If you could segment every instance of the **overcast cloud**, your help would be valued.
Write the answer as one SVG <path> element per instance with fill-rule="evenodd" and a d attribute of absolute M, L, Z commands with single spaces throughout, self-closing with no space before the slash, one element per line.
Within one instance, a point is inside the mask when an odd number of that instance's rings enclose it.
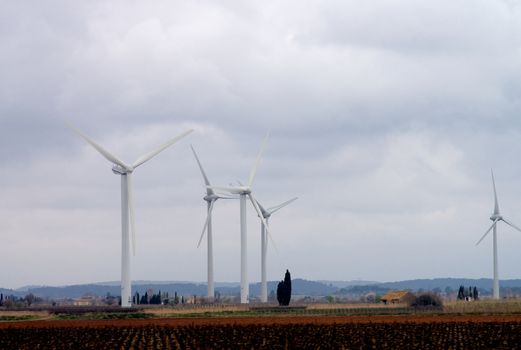
<path fill-rule="evenodd" d="M 138 246 L 132 269 L 132 279 L 205 281 L 206 277 L 206 247 L 195 248 L 205 219 L 204 185 L 188 145 L 194 145 L 209 176 L 217 186 L 246 180 L 265 132 L 272 131 L 254 186 L 259 202 L 268 207 L 298 195 L 299 200 L 275 214 L 270 222 L 277 249 L 269 248 L 268 279 L 280 279 L 287 267 L 295 276 L 308 279 L 379 280 L 444 277 L 490 277 L 492 273 L 492 239 L 487 239 L 478 247 L 473 246 L 489 226 L 493 203 L 490 168 L 494 168 L 502 213 L 521 226 L 521 2 L 516 0 L 398 1 L 288 1 L 282 2 L 208 1 L 18 1 L 0 0 L 0 185 L 1 287 L 17 287 L 29 284 L 59 285 L 120 279 L 120 184 L 107 161 L 63 125 L 66 119 L 127 162 L 191 127 L 196 132 L 138 169 L 134 176 Z M 239 281 L 239 202 L 219 201 L 214 212 L 215 275 L 218 281 Z M 499 229 L 500 278 L 519 278 L 521 234 L 502 224 Z M 260 226 L 252 207 L 248 207 L 249 280 L 260 280 Z"/>

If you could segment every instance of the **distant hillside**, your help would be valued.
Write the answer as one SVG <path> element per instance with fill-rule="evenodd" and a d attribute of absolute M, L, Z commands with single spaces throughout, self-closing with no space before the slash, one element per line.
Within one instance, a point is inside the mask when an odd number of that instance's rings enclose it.
<path fill-rule="evenodd" d="M 364 281 L 312 281 L 301 279 L 293 279 L 292 284 L 292 294 L 303 296 L 325 296 L 334 294 L 354 297 L 358 295 L 363 295 L 369 292 L 382 293 L 394 289 L 404 289 L 413 291 L 438 289 L 442 291 L 449 287 L 453 290 L 457 290 L 461 284 L 466 287 L 471 286 L 477 286 L 481 293 L 486 294 L 491 293 L 492 279 L 438 278 L 434 279 L 421 279 L 382 283 L 366 281 L 364 286 Z M 57 287 L 43 286 L 27 286 L 16 290 L 0 288 L 0 294 L 22 296 L 32 293 L 39 297 L 59 299 L 70 298 L 77 298 L 88 294 L 102 296 L 109 294 L 116 296 L 120 294 L 119 282 L 107 282 Z M 148 290 L 167 292 L 172 295 L 176 292 L 180 295 L 206 295 L 207 288 L 205 283 L 137 281 L 131 285 L 133 291 L 143 294 Z M 239 295 L 240 290 L 239 283 L 231 282 L 216 283 L 216 291 L 223 296 Z M 521 279 L 500 281 L 500 288 L 516 288 L 521 289 Z M 256 296 L 260 294 L 260 283 L 252 283 L 250 287 L 250 294 Z M 268 293 L 276 290 L 278 281 L 268 281 Z"/>
<path fill-rule="evenodd" d="M 329 295 L 335 293 L 338 289 L 337 287 L 329 286 L 319 282 L 300 279 L 292 279 L 292 295 L 317 296 L 322 296 Z M 256 283 L 254 284 L 250 284 L 250 294 L 255 295 L 260 295 L 260 283 Z M 268 294 L 272 291 L 276 292 L 278 281 L 268 281 Z"/>
<path fill-rule="evenodd" d="M 323 280 L 319 280 L 316 282 L 318 282 L 335 287 L 339 288 L 343 288 L 355 286 L 364 286 L 373 285 L 381 283 L 382 282 L 372 281 L 357 280 L 347 281 L 343 281 Z"/>
<path fill-rule="evenodd" d="M 453 278 L 438 278 L 434 279 L 421 279 L 382 283 L 378 284 L 380 287 L 392 289 L 410 289 L 414 291 L 421 289 L 426 290 L 431 290 L 438 288 L 444 291 L 446 287 L 450 287 L 452 290 L 457 290 L 461 284 L 466 287 L 471 286 L 477 286 L 478 289 L 488 290 L 492 290 L 492 279 L 487 278 L 477 279 Z M 504 288 L 521 287 L 521 279 L 513 279 L 511 280 L 504 280 L 500 281 L 500 287 Z"/>
<path fill-rule="evenodd" d="M 12 295 L 18 296 L 22 295 L 16 290 L 1 288 L 0 289 L 0 294 L 1 292 L 4 296 L 8 295 Z"/>
<path fill-rule="evenodd" d="M 434 279 L 420 279 L 390 282 L 386 282 L 367 285 L 362 285 L 343 288 L 339 290 L 338 294 L 363 294 L 369 292 L 383 293 L 389 290 L 410 290 L 416 292 L 420 290 L 438 290 L 444 293 L 447 287 L 455 291 L 457 291 L 461 285 L 467 287 L 472 286 L 476 286 L 482 293 L 486 294 L 491 293 L 492 287 L 492 279 L 488 279 L 444 278 L 436 278 Z M 521 279 L 513 279 L 500 281 L 500 288 L 521 288 Z"/>
<path fill-rule="evenodd" d="M 120 286 L 115 282 L 103 282 L 101 283 L 87 284 L 58 287 L 45 286 L 31 287 L 24 287 L 18 290 L 11 290 L 5 289 L 4 294 L 13 294 L 18 296 L 22 296 L 31 293 L 39 297 L 55 299 L 76 298 L 89 294 L 90 295 L 103 296 L 110 294 L 115 296 L 120 294 Z M 132 289 L 133 293 L 138 292 L 143 295 L 147 290 L 166 292 L 172 295 L 176 292 L 180 295 L 206 295 L 207 288 L 206 284 L 185 282 L 163 282 L 139 281 L 132 284 Z M 304 279 L 294 279 L 292 282 L 293 295 L 306 295 L 313 296 L 328 295 L 336 292 L 339 288 L 328 286 L 319 282 L 303 280 Z M 216 283 L 217 287 L 214 289 L 223 296 L 239 295 L 240 288 L 238 283 Z M 260 283 L 250 284 L 250 295 L 260 295 Z M 268 293 L 272 291 L 276 291 L 278 281 L 268 281 Z"/>

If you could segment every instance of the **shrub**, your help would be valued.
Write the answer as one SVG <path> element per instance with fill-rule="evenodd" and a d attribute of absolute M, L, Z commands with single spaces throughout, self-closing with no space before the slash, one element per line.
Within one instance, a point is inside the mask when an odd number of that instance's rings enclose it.
<path fill-rule="evenodd" d="M 416 308 L 443 308 L 443 303 L 441 299 L 438 295 L 431 293 L 424 293 L 419 295 L 418 295 L 413 302 L 411 306 L 415 307 Z"/>

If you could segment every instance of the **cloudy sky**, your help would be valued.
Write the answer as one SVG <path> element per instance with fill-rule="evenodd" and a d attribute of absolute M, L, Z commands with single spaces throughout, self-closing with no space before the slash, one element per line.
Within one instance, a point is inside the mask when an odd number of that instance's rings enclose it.
<path fill-rule="evenodd" d="M 217 185 L 246 181 L 262 139 L 269 129 L 271 136 L 253 187 L 258 200 L 268 207 L 298 195 L 298 200 L 272 217 L 271 227 L 277 250 L 270 246 L 268 278 L 281 279 L 287 267 L 295 278 L 388 281 L 414 278 L 453 277 L 492 277 L 492 237 L 474 245 L 489 226 L 493 203 L 490 169 L 494 168 L 502 213 L 521 226 L 521 1 L 514 0 L 370 1 L 287 1 L 283 2 L 215 1 L 18 1 L 0 0 L 0 260 L 0 287 L 18 287 L 30 284 L 60 285 L 120 279 L 121 230 L 120 225 L 120 179 L 111 172 L 111 164 L 64 126 L 66 119 L 128 163 L 190 127 L 196 132 L 134 172 L 138 250 L 132 266 L 132 279 L 205 281 L 206 275 L 206 247 L 196 247 L 205 218 L 204 185 L 189 145 L 194 144 L 212 182 Z M 217 281 L 239 281 L 239 201 L 220 201 L 214 210 L 215 272 Z M 499 231 L 500 278 L 519 278 L 521 233 L 501 224 Z M 260 280 L 260 226 L 252 207 L 248 208 L 249 280 Z"/>

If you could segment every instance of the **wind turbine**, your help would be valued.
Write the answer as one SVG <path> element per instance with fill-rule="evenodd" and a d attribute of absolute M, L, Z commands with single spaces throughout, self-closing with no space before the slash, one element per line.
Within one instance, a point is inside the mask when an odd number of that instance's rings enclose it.
<path fill-rule="evenodd" d="M 253 167 L 250 173 L 248 184 L 245 186 L 241 184 L 237 186 L 222 187 L 208 186 L 212 189 L 238 195 L 240 196 L 240 213 L 241 245 L 241 271 L 240 294 L 240 299 L 241 303 L 249 303 L 249 287 L 247 273 L 247 233 L 246 210 L 246 199 L 249 198 L 263 224 L 265 225 L 267 234 L 270 235 L 269 229 L 257 203 L 252 193 L 252 184 L 256 174 L 257 168 L 265 148 L 269 135 L 267 132 L 262 144 Z"/>
<path fill-rule="evenodd" d="M 129 219 L 130 221 L 130 227 L 132 235 L 132 241 L 133 255 L 135 255 L 135 223 L 132 182 L 132 174 L 135 169 L 180 140 L 190 134 L 193 130 L 191 129 L 181 134 L 162 145 L 138 158 L 134 163 L 128 165 L 93 141 L 77 129 L 67 123 L 68 127 L 82 138 L 93 147 L 104 157 L 109 161 L 114 164 L 112 168 L 113 173 L 121 176 L 121 210 L 122 234 L 121 277 L 121 307 L 131 307 L 131 289 L 130 264 Z"/>
<path fill-rule="evenodd" d="M 481 243 L 481 242 L 489 233 L 492 229 L 493 235 L 493 299 L 499 299 L 499 284 L 498 269 L 497 246 L 497 224 L 500 220 L 504 222 L 513 228 L 521 232 L 521 229 L 516 226 L 512 223 L 507 220 L 500 214 L 495 183 L 493 171 L 491 169 L 492 180 L 493 184 L 494 198 L 494 211 L 490 219 L 494 222 L 490 227 L 476 244 L 477 245 Z"/>
<path fill-rule="evenodd" d="M 261 302 L 266 303 L 268 298 L 267 287 L 267 274 L 266 270 L 267 254 L 267 242 L 266 227 L 269 223 L 269 219 L 272 214 L 286 206 L 295 201 L 299 197 L 295 197 L 283 203 L 273 207 L 266 209 L 263 208 L 261 204 L 258 201 L 257 203 L 265 220 L 266 221 L 261 223 L 261 297 Z"/>
<path fill-rule="evenodd" d="M 197 162 L 204 180 L 207 194 L 203 198 L 207 203 L 207 217 L 197 247 L 199 247 L 206 231 L 207 234 L 207 276 L 208 280 L 207 289 L 207 295 L 210 299 L 214 298 L 214 284 L 213 261 L 213 248 L 212 225 L 212 212 L 214 204 L 218 199 L 231 199 L 233 198 L 217 195 L 213 189 L 198 157 L 193 147 L 191 146 L 192 151 Z"/>

